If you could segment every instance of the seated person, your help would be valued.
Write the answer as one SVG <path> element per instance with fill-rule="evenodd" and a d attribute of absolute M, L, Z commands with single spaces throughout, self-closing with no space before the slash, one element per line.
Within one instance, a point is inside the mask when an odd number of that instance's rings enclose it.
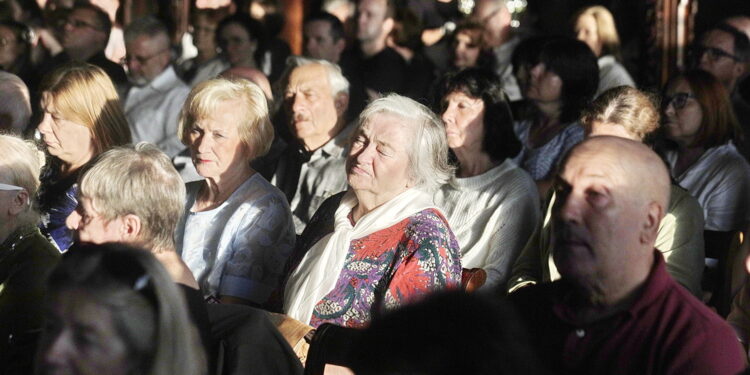
<path fill-rule="evenodd" d="M 590 137 L 574 148 L 565 159 L 555 183 L 557 198 L 552 210 L 554 261 L 562 275 L 559 281 L 527 287 L 511 294 L 510 299 L 516 304 L 542 360 L 562 374 L 738 374 L 745 366 L 742 350 L 731 328 L 715 313 L 673 280 L 666 271 L 662 254 L 654 248 L 658 227 L 669 201 L 670 183 L 668 171 L 658 156 L 642 143 L 613 136 Z"/>
<path fill-rule="evenodd" d="M 371 102 L 363 111 L 351 142 L 346 168 L 349 190 L 329 198 L 317 211 L 298 242 L 294 259 L 302 259 L 289 278 L 284 293 L 284 312 L 300 322 L 316 327 L 327 322 L 349 327 L 360 327 L 368 324 L 372 316 L 411 302 L 437 290 L 459 287 L 461 275 L 461 256 L 457 241 L 440 209 L 433 204 L 432 193 L 428 191 L 448 181 L 452 171 L 448 163 L 448 147 L 442 122 L 426 107 L 408 98 L 393 94 Z"/>
<path fill-rule="evenodd" d="M 7 374 L 32 373 L 37 334 L 43 325 L 44 316 L 43 303 L 46 288 L 44 284 L 46 276 L 58 262 L 60 255 L 56 248 L 44 238 L 37 227 L 40 216 L 33 201 L 40 184 L 39 177 L 43 159 L 34 145 L 13 136 L 0 135 L 0 148 L 3 152 L 3 156 L 0 160 L 0 338 L 0 373 Z"/>
<path fill-rule="evenodd" d="M 521 145 L 513 132 L 511 112 L 498 78 L 491 73 L 474 68 L 470 68 L 448 76 L 443 84 L 442 113 L 448 144 L 457 161 L 456 176 L 441 187 L 435 196 L 435 203 L 442 207 L 459 242 L 463 268 L 483 268 L 487 273 L 486 287 L 508 282 L 512 265 L 533 232 L 540 218 L 539 200 L 535 185 L 528 173 L 514 164 L 511 159 L 520 149 Z"/>
<path fill-rule="evenodd" d="M 673 278 L 696 296 L 701 296 L 701 278 L 704 266 L 703 222 L 700 205 L 687 191 L 672 183 L 670 193 L 670 200 L 665 217 L 660 221 L 655 246 L 665 258 L 667 270 Z M 652 101 L 646 94 L 627 86 L 621 86 L 607 91 L 595 100 L 585 112 L 582 122 L 588 136 L 609 135 L 621 137 L 639 142 L 656 131 L 659 125 L 659 114 Z M 551 227 L 551 210 L 555 197 L 554 192 L 546 206 L 546 213 L 541 230 L 534 233 L 514 266 L 509 285 L 511 291 L 531 283 L 553 281 L 560 277 L 552 259 L 552 245 L 550 241 Z"/>

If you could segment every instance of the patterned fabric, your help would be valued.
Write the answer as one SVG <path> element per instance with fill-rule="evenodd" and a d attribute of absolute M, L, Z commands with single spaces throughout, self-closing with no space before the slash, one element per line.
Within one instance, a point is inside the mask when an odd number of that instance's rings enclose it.
<path fill-rule="evenodd" d="M 541 147 L 533 148 L 529 147 L 529 135 L 532 124 L 531 120 L 514 123 L 514 130 L 516 135 L 522 144 L 522 151 L 513 159 L 516 164 L 528 172 L 535 181 L 543 180 L 550 178 L 560 160 L 566 153 L 571 148 L 583 140 L 584 134 L 584 130 L 578 123 L 574 123 L 566 125 L 560 125 L 566 127 L 554 137 Z"/>
<path fill-rule="evenodd" d="M 39 227 L 43 235 L 49 239 L 61 252 L 65 252 L 73 244 L 73 231 L 69 230 L 65 223 L 66 219 L 76 208 L 78 204 L 77 198 L 78 186 L 76 182 L 78 177 L 78 172 L 64 178 L 59 178 L 56 172 L 57 168 L 53 166 L 45 172 L 41 178 L 41 186 L 39 196 L 39 204 L 42 215 Z"/>
<path fill-rule="evenodd" d="M 392 277 L 383 299 L 383 309 L 390 310 L 411 302 L 433 291 L 446 288 L 459 288 L 461 274 L 460 251 L 455 237 L 450 230 L 446 219 L 436 209 L 426 209 L 392 226 L 351 242 L 344 266 L 334 288 L 322 300 L 317 303 L 310 323 L 314 328 L 325 322 L 350 327 L 361 327 L 367 325 L 371 318 L 371 309 L 376 299 L 376 288 L 383 277 Z"/>

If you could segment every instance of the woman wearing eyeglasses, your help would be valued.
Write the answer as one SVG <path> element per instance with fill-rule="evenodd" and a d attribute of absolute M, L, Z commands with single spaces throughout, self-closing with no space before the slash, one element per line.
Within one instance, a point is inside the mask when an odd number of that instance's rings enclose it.
<path fill-rule="evenodd" d="M 668 142 L 664 146 L 664 154 L 669 166 L 671 174 L 678 184 L 689 191 L 698 201 L 704 212 L 706 231 L 727 232 L 745 229 L 750 220 L 750 168 L 733 143 L 739 139 L 739 126 L 732 110 L 731 104 L 724 88 L 710 73 L 698 70 L 693 70 L 678 75 L 670 79 L 665 87 L 663 101 L 663 129 Z"/>
<path fill-rule="evenodd" d="M 43 316 L 41 305 L 44 298 L 44 285 L 45 275 L 58 263 L 59 253 L 41 234 L 37 226 L 39 215 L 32 202 L 38 188 L 41 165 L 40 153 L 34 145 L 12 136 L 0 135 L 0 148 L 4 156 L 0 159 L 0 367 L 0 373 L 31 373 L 34 351 L 33 347 L 36 337 L 35 332 L 42 328 Z"/>

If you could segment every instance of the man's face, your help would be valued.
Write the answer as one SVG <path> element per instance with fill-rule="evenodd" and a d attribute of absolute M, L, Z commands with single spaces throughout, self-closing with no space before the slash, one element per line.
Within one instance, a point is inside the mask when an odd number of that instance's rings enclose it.
<path fill-rule="evenodd" d="M 169 51 L 168 42 L 161 36 L 140 35 L 129 43 L 126 43 L 127 56 L 126 57 L 129 77 L 132 83 L 138 86 L 143 86 L 149 83 L 166 69 L 169 62 Z"/>
<path fill-rule="evenodd" d="M 290 75 L 288 84 L 285 94 L 285 105 L 289 114 L 291 129 L 299 140 L 306 144 L 323 144 L 335 136 L 334 131 L 341 111 L 337 107 L 328 78 L 328 74 L 323 66 L 315 64 L 311 64 L 295 68 Z"/>
<path fill-rule="evenodd" d="M 67 51 L 102 49 L 106 46 L 105 42 L 109 36 L 101 28 L 93 11 L 89 9 L 77 9 L 68 15 L 65 25 L 65 31 L 62 42 L 63 47 Z"/>
<path fill-rule="evenodd" d="M 313 58 L 326 60 L 334 63 L 338 63 L 341 54 L 343 50 L 344 44 L 343 40 L 334 41 L 331 32 L 331 26 L 328 22 L 320 20 L 307 22 L 304 26 L 304 43 L 305 55 Z"/>
<path fill-rule="evenodd" d="M 75 232 L 79 241 L 86 243 L 100 244 L 111 242 L 119 242 L 123 241 L 120 230 L 122 224 L 120 219 L 108 220 L 96 211 L 90 198 L 80 196 L 79 203 L 75 210 L 70 214 L 66 220 L 66 226 Z"/>
<path fill-rule="evenodd" d="M 483 33 L 484 39 L 491 47 L 499 46 L 502 42 L 503 32 L 510 24 L 510 15 L 507 9 L 490 0 L 479 0 L 476 5 L 473 11 L 472 18 L 483 26 Z"/>
<path fill-rule="evenodd" d="M 726 32 L 719 30 L 712 30 L 705 34 L 701 41 L 699 48 L 701 56 L 697 56 L 700 69 L 704 70 L 712 74 L 723 84 L 729 89 L 733 89 L 735 82 L 743 72 L 743 64 L 737 60 L 734 53 L 734 40 L 732 35 Z"/>
<path fill-rule="evenodd" d="M 606 276 L 618 279 L 616 275 L 627 271 L 633 257 L 638 256 L 635 251 L 629 251 L 639 239 L 639 226 L 645 214 L 638 198 L 638 194 L 628 179 L 621 163 L 613 152 L 600 152 L 589 149 L 583 152 L 576 150 L 568 159 L 555 181 L 556 199 L 553 208 L 553 239 L 554 247 L 553 256 L 555 263 L 563 277 L 579 285 L 591 285 Z"/>
<path fill-rule="evenodd" d="M 383 26 L 386 19 L 387 5 L 386 0 L 362 0 L 359 4 L 357 15 L 357 39 L 362 42 L 368 42 L 376 40 L 381 37 L 384 31 L 384 27 Z"/>

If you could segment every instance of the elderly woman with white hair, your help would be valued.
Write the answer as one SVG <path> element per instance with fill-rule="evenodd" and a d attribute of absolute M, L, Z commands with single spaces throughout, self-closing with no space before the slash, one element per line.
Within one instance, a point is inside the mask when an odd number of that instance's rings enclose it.
<path fill-rule="evenodd" d="M 176 248 L 192 271 L 206 297 L 226 303 L 239 303 L 263 306 L 280 286 L 285 265 L 293 249 L 295 233 L 290 210 L 284 195 L 251 167 L 249 162 L 268 151 L 274 135 L 269 119 L 267 103 L 263 91 L 256 85 L 245 80 L 214 79 L 201 83 L 192 90 L 185 103 L 181 114 L 179 137 L 188 147 L 197 172 L 204 180 L 188 183 L 185 212 L 176 229 Z"/>
<path fill-rule="evenodd" d="M 0 373 L 30 373 L 33 360 L 36 334 L 43 325 L 43 310 L 41 306 L 45 294 L 44 280 L 46 275 L 59 261 L 59 252 L 41 233 L 37 226 L 40 216 L 32 202 L 40 183 L 39 179 L 42 157 L 34 145 L 13 136 L 0 135 L 0 150 L 3 150 L 3 156 L 0 160 L 0 339 Z"/>
<path fill-rule="evenodd" d="M 452 169 L 448 163 L 448 148 L 442 123 L 429 109 L 410 99 L 393 94 L 371 102 L 360 115 L 357 127 L 354 131 L 346 163 L 346 171 L 350 190 L 331 197 L 320 207 L 303 233 L 294 256 L 302 258 L 287 282 L 284 298 L 284 310 L 291 317 L 314 327 L 326 322 L 351 327 L 360 327 L 368 324 L 373 315 L 396 308 L 437 290 L 459 287 L 462 268 L 458 243 L 443 214 L 432 202 L 432 191 L 449 179 Z"/>

